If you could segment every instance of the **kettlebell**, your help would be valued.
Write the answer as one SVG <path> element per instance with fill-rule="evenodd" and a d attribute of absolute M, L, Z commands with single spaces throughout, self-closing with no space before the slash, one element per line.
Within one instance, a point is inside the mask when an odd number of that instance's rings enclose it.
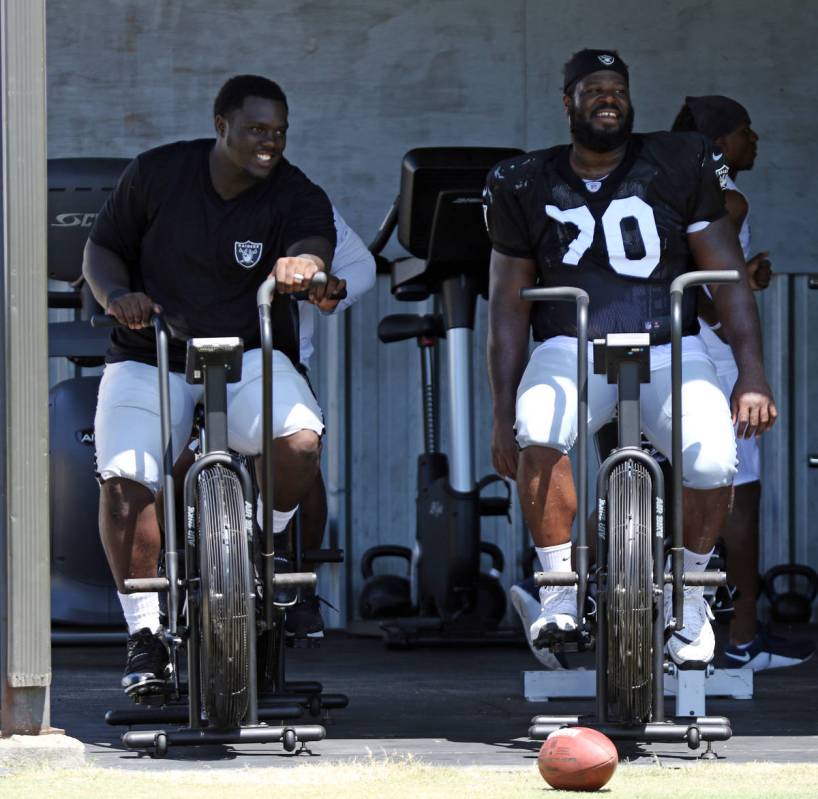
<path fill-rule="evenodd" d="M 361 571 L 365 582 L 359 598 L 359 615 L 364 619 L 375 619 L 392 618 L 412 615 L 414 611 L 411 600 L 410 582 L 408 577 L 392 574 L 374 574 L 373 567 L 375 559 L 387 557 L 398 557 L 406 560 L 408 567 L 411 563 L 411 550 L 407 547 L 395 545 L 381 545 L 372 547 L 365 551 L 361 559 Z"/>
<path fill-rule="evenodd" d="M 812 610 L 812 604 L 818 594 L 818 573 L 810 567 L 802 564 L 782 564 L 773 567 L 767 571 L 763 579 L 764 591 L 770 603 L 773 621 L 785 623 L 806 623 L 810 621 Z M 785 578 L 796 578 L 802 585 L 799 589 L 794 588 L 780 593 L 775 588 L 776 582 Z"/>

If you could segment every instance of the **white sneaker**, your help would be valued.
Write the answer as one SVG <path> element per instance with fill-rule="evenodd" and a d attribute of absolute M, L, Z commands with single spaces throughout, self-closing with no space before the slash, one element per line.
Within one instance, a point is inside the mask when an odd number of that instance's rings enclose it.
<path fill-rule="evenodd" d="M 692 669 L 703 668 L 712 661 L 714 655 L 715 639 L 710 621 L 714 618 L 705 597 L 703 587 L 690 586 L 684 588 L 683 619 L 684 625 L 682 629 L 671 633 L 666 646 L 668 654 L 680 669 Z M 665 620 L 668 627 L 672 614 L 672 590 L 670 585 L 665 585 Z"/>
<path fill-rule="evenodd" d="M 531 626 L 537 619 L 540 613 L 540 604 L 528 590 L 522 585 L 518 584 L 512 586 L 509 591 L 511 603 L 520 618 L 529 648 L 536 659 L 546 670 L 561 670 L 563 667 L 553 653 L 546 647 L 535 647 L 531 638 Z"/>
<path fill-rule="evenodd" d="M 577 586 L 560 586 L 558 587 L 540 587 L 540 600 L 539 617 L 530 625 L 530 636 L 534 646 L 546 644 L 549 640 L 564 640 L 573 638 L 577 630 Z"/>

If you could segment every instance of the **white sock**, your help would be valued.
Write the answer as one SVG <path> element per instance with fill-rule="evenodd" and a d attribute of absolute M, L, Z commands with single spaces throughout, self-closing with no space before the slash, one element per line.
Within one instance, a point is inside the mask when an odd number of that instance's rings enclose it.
<path fill-rule="evenodd" d="M 273 510 L 273 533 L 275 534 L 283 532 L 292 518 L 295 514 L 299 506 L 289 511 L 281 511 Z M 257 502 L 257 511 L 256 518 L 258 526 L 263 529 L 263 502 L 260 496 Z"/>
<path fill-rule="evenodd" d="M 697 553 L 685 548 L 683 550 L 683 572 L 702 572 L 705 570 L 714 550 L 712 547 L 709 552 L 703 553 Z"/>
<path fill-rule="evenodd" d="M 130 594 L 124 594 L 117 592 L 128 628 L 128 634 L 132 635 L 143 628 L 149 628 L 154 634 L 160 629 L 158 593 L 153 592 L 142 592 Z"/>
<path fill-rule="evenodd" d="M 563 544 L 547 547 L 535 547 L 536 552 L 540 561 L 543 571 L 571 572 L 571 554 L 572 544 L 570 541 Z"/>

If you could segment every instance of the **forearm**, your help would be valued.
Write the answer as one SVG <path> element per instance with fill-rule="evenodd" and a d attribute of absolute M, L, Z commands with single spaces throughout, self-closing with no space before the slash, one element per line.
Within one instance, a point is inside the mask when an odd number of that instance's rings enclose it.
<path fill-rule="evenodd" d="M 88 239 L 84 249 L 82 273 L 94 297 L 103 308 L 107 309 L 115 294 L 127 293 L 131 290 L 129 270 L 121 258 L 112 251 L 98 245 Z"/>
<path fill-rule="evenodd" d="M 317 237 L 310 237 L 300 240 L 287 248 L 286 257 L 297 257 L 306 258 L 314 262 L 319 271 L 328 271 L 327 265 L 332 263 L 332 259 L 334 251 L 334 247 L 332 243 L 325 238 Z"/>
<path fill-rule="evenodd" d="M 749 285 L 746 263 L 735 231 L 728 217 L 723 217 L 697 233 L 688 235 L 688 239 L 696 264 L 702 270 L 737 270 L 741 278 L 738 284 L 715 284 L 710 287 L 717 317 L 721 324 L 725 339 L 730 345 L 740 372 L 763 374 L 763 366 L 760 327 L 757 307 Z"/>
<path fill-rule="evenodd" d="M 524 327 L 517 322 L 510 323 L 507 319 L 500 320 L 493 316 L 490 309 L 487 352 L 489 380 L 495 421 L 513 422 L 515 418 L 516 392 L 524 371 L 528 353 L 528 318 L 526 314 Z"/>
<path fill-rule="evenodd" d="M 332 265 L 332 274 L 336 277 L 346 281 L 346 290 L 347 296 L 339 302 L 334 311 L 339 312 L 349 307 L 374 286 L 376 277 L 375 259 L 361 242 L 361 248 L 356 250 L 353 258 L 340 258 L 340 246 Z"/>
<path fill-rule="evenodd" d="M 493 250 L 491 255 L 489 297 L 487 354 L 489 379 L 495 423 L 513 423 L 515 418 L 516 392 L 527 361 L 530 323 L 531 304 L 520 297 L 521 289 L 533 286 L 536 282 L 536 268 L 533 260 L 516 258 L 503 255 Z"/>
<path fill-rule="evenodd" d="M 746 272 L 743 268 L 741 283 L 714 287 L 714 305 L 726 341 L 730 345 L 740 373 L 763 372 L 763 354 L 760 323 L 757 306 L 746 277 Z"/>

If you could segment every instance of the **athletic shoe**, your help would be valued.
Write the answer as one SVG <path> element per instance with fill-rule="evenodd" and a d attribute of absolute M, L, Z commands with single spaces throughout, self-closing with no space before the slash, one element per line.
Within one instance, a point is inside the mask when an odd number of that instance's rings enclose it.
<path fill-rule="evenodd" d="M 680 669 L 692 669 L 703 668 L 713 660 L 715 640 L 710 622 L 713 618 L 702 587 L 690 586 L 684 588 L 683 620 L 684 624 L 682 629 L 671 633 L 666 645 L 668 654 Z M 670 585 L 665 585 L 665 614 L 666 626 L 669 626 L 672 613 L 672 591 Z"/>
<path fill-rule="evenodd" d="M 540 612 L 540 603 L 536 597 L 536 588 L 532 577 L 512 586 L 509 591 L 511 603 L 520 618 L 525 636 L 531 652 L 540 664 L 547 670 L 559 670 L 563 667 L 551 651 L 546 647 L 535 647 L 532 641 L 530 628 L 537 619 Z"/>
<path fill-rule="evenodd" d="M 577 630 L 577 588 L 573 586 L 555 586 L 539 588 L 540 604 L 538 616 L 530 626 L 530 637 L 535 647 L 545 646 L 553 642 L 558 642 L 575 639 Z"/>
<path fill-rule="evenodd" d="M 294 638 L 305 638 L 313 640 L 324 638 L 324 625 L 320 610 L 321 598 L 314 592 L 302 591 L 303 600 L 287 609 L 285 620 L 285 635 Z"/>
<path fill-rule="evenodd" d="M 803 639 L 787 639 L 772 635 L 760 629 L 755 637 L 747 644 L 727 646 L 724 651 L 725 665 L 734 668 L 747 668 L 758 671 L 794 666 L 805 662 L 811 658 L 815 650 L 813 642 Z"/>
<path fill-rule="evenodd" d="M 137 695 L 162 692 L 172 672 L 168 648 L 164 641 L 162 630 L 155 634 L 148 628 L 143 628 L 128 637 L 126 668 L 120 684 L 128 695 Z"/>

